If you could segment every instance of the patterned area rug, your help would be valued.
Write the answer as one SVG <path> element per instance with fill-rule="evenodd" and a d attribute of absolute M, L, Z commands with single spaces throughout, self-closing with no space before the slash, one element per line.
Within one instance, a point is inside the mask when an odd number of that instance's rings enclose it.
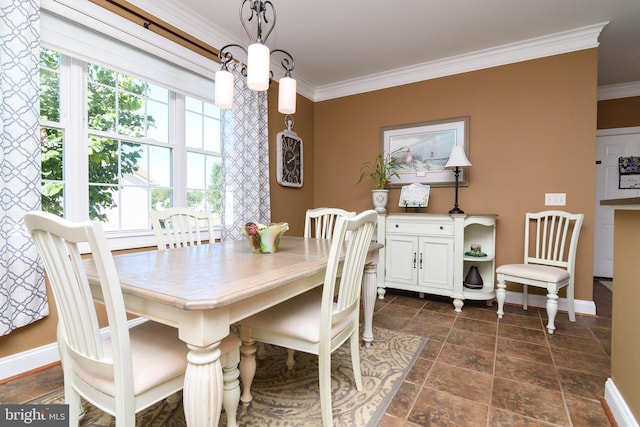
<path fill-rule="evenodd" d="M 425 338 L 380 328 L 374 328 L 375 341 L 370 349 L 361 348 L 361 368 L 364 390 L 357 393 L 353 378 L 348 341 L 332 355 L 332 390 L 334 426 L 376 426 L 426 343 Z M 247 409 L 241 406 L 238 412 L 238 425 L 243 426 L 279 427 L 292 426 L 322 426 L 319 397 L 317 356 L 296 352 L 296 364 L 293 370 L 288 370 L 285 365 L 287 351 L 283 348 L 265 345 L 266 357 L 257 361 L 256 376 L 252 385 L 253 400 Z M 185 426 L 182 404 L 172 409 L 167 402 L 163 401 L 138 414 L 136 424 L 140 426 Z M 115 426 L 113 418 L 85 402 L 86 415 L 81 422 L 81 426 Z M 62 389 L 35 400 L 31 403 L 65 403 Z M 220 426 L 226 426 L 226 417 L 223 410 Z"/>

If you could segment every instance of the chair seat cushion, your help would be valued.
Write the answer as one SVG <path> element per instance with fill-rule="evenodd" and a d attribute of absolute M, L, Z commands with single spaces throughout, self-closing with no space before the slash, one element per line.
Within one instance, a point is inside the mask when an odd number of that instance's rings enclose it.
<path fill-rule="evenodd" d="M 137 396 L 159 385 L 185 374 L 187 363 L 187 345 L 178 338 L 178 329 L 151 321 L 147 321 L 130 329 L 130 342 L 132 362 L 134 393 Z M 109 378 L 89 372 L 74 363 L 74 369 L 77 375 L 85 381 L 107 395 L 114 396 L 115 388 L 113 381 Z M 236 335 L 228 335 L 220 344 L 221 355 L 239 347 L 241 342 Z M 110 337 L 103 340 L 103 346 L 105 358 L 111 358 L 113 353 Z"/>
<path fill-rule="evenodd" d="M 547 282 L 556 283 L 569 280 L 570 276 L 567 270 L 562 268 L 532 264 L 507 264 L 499 266 L 496 270 L 496 274 L 503 274 L 511 276 L 515 276 L 533 280 L 537 280 Z"/>
<path fill-rule="evenodd" d="M 295 339 L 311 343 L 319 343 L 320 335 L 320 320 L 322 299 L 316 296 L 307 293 L 288 300 L 273 307 L 241 321 L 242 326 L 279 335 L 283 335 Z M 354 320 L 352 316 L 348 316 L 333 326 L 333 337 L 339 331 L 344 330 L 347 324 Z"/>

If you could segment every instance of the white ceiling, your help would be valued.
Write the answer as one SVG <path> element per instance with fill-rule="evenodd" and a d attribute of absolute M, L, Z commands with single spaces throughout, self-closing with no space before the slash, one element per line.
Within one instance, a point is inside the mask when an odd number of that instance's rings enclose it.
<path fill-rule="evenodd" d="M 297 79 L 302 93 L 315 100 L 330 97 L 321 93 L 349 84 L 354 86 L 373 77 L 380 79 L 388 74 L 390 82 L 401 68 L 418 66 L 423 68 L 462 58 L 469 62 L 477 61 L 484 53 L 509 46 L 529 50 L 531 41 L 558 33 L 570 32 L 597 24 L 609 22 L 599 35 L 598 68 L 599 87 L 617 85 L 640 87 L 640 0 L 331 0 L 272 0 L 277 14 L 276 26 L 266 43 L 272 49 L 280 48 L 289 51 L 295 59 L 293 77 Z M 130 0 L 136 5 L 218 48 L 227 43 L 248 44 L 249 40 L 240 22 L 239 15 L 240 0 Z M 255 35 L 255 25 L 251 23 L 251 30 Z"/>

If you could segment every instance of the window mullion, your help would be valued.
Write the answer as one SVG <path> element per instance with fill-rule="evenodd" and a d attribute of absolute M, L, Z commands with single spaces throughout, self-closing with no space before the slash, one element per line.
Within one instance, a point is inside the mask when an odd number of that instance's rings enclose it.
<path fill-rule="evenodd" d="M 186 133 L 185 128 L 185 99 L 184 95 L 178 94 L 173 91 L 170 100 L 170 116 L 174 120 L 170 120 L 170 143 L 173 147 L 173 194 L 173 206 L 187 206 L 187 194 L 186 190 L 187 180 L 187 173 L 186 146 L 185 137 Z"/>
<path fill-rule="evenodd" d="M 67 192 L 66 196 L 65 216 L 69 219 L 75 221 L 83 221 L 88 219 L 88 208 L 89 204 L 88 181 L 87 113 L 86 90 L 86 64 L 82 61 L 65 56 L 62 58 L 61 83 L 61 109 L 65 126 L 65 146 L 64 173 Z"/>

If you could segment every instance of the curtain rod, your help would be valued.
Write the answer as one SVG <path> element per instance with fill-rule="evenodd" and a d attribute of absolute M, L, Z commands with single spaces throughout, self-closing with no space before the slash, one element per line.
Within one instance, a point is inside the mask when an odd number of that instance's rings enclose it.
<path fill-rule="evenodd" d="M 137 18 L 142 21 L 142 25 L 144 28 L 161 35 L 186 47 L 197 52 L 202 51 L 206 53 L 209 58 L 219 62 L 218 55 L 218 50 L 195 38 L 165 22 L 153 16 L 123 0 L 89 0 L 92 2 L 119 15 L 137 24 L 139 23 L 131 17 Z M 168 34 L 173 37 L 167 37 L 163 32 Z M 159 30 L 154 30 L 154 27 Z"/>

